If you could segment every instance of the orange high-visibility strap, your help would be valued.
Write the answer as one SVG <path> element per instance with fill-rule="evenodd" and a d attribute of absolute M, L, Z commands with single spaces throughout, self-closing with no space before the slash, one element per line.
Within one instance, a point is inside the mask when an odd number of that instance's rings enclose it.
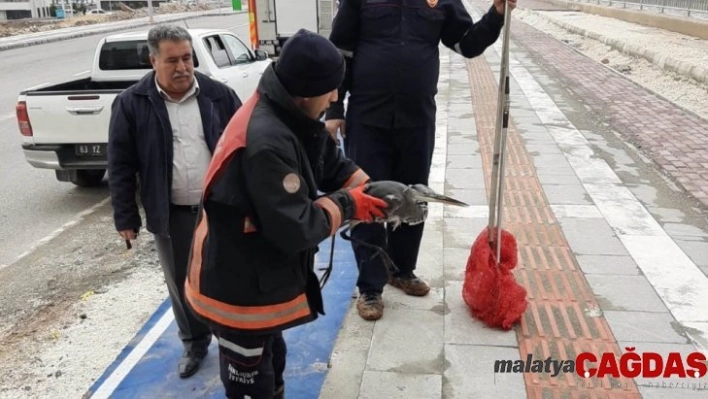
<path fill-rule="evenodd" d="M 190 272 L 186 284 L 187 285 L 191 284 L 195 287 L 200 287 L 200 276 L 202 261 L 202 255 L 203 245 L 207 235 L 208 230 L 206 213 L 202 208 L 202 212 L 200 216 L 199 221 L 194 233 L 194 237 L 192 247 L 190 263 Z"/>
<path fill-rule="evenodd" d="M 326 197 L 321 197 L 314 202 L 315 205 L 321 208 L 326 211 L 329 215 L 330 219 L 331 230 L 329 235 L 332 236 L 336 233 L 341 226 L 342 222 L 342 213 L 338 205 L 330 198 L 325 196 Z"/>
<path fill-rule="evenodd" d="M 305 294 L 300 295 L 290 301 L 274 305 L 254 306 L 237 306 L 229 305 L 205 296 L 197 291 L 188 283 L 185 287 L 185 296 L 196 313 L 208 319 L 228 327 L 247 330 L 253 330 L 269 328 L 289 323 L 310 315 L 311 311 Z"/>
<path fill-rule="evenodd" d="M 260 97 L 260 93 L 256 90 L 251 97 L 239 108 L 227 125 L 216 147 L 204 181 L 202 198 L 205 200 L 208 196 L 210 185 L 215 178 L 219 175 L 227 165 L 227 161 L 231 158 L 238 149 L 245 147 L 246 141 L 246 134 L 250 117 Z"/>
<path fill-rule="evenodd" d="M 344 184 L 343 188 L 351 188 L 356 187 L 362 184 L 370 178 L 362 169 L 357 169 L 347 180 Z"/>

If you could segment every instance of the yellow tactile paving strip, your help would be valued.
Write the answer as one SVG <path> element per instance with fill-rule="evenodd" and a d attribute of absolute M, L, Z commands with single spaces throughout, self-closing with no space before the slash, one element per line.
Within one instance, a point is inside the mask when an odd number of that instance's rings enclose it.
<path fill-rule="evenodd" d="M 518 282 L 528 290 L 529 306 L 516 330 L 521 360 L 526 359 L 530 353 L 536 361 L 550 357 L 556 360 L 574 360 L 579 352 L 592 352 L 599 358 L 604 352 L 613 352 L 618 357 L 621 353 L 607 322 L 602 316 L 596 317 L 593 311 L 600 308 L 587 281 L 579 268 L 559 225 L 543 192 L 532 161 L 515 129 L 512 108 L 507 143 L 506 172 L 504 194 L 504 227 L 517 237 L 519 253 L 519 263 L 514 273 Z M 593 378 L 586 379 L 570 372 L 553 377 L 546 373 L 526 373 L 524 376 L 528 398 L 607 398 L 641 398 L 633 379 Z M 488 191 L 491 172 L 491 156 L 495 126 L 498 83 L 484 57 L 478 57 L 468 62 L 476 125 Z"/>

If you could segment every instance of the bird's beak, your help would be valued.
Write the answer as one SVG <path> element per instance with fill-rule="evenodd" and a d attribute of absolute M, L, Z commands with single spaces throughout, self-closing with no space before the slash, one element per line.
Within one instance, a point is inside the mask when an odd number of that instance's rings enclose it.
<path fill-rule="evenodd" d="M 459 206 L 464 207 L 468 207 L 469 205 L 463 202 L 447 196 L 439 194 L 418 194 L 417 199 L 428 202 L 432 202 L 441 203 L 448 205 Z"/>

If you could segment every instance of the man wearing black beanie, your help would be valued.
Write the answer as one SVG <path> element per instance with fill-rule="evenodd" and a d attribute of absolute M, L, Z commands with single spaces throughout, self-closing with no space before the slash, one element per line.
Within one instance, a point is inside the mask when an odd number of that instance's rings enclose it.
<path fill-rule="evenodd" d="M 332 97 L 330 101 L 335 102 L 338 88 L 345 76 L 345 59 L 332 43 L 320 35 L 301 29 L 294 36 L 290 38 L 282 49 L 275 67 L 275 72 L 283 86 L 292 97 L 310 98 L 329 93 Z"/>
<path fill-rule="evenodd" d="M 221 379 L 228 398 L 284 398 L 283 375 L 287 350 L 282 331 L 311 321 L 325 313 L 319 280 L 313 270 L 315 253 L 323 240 L 334 235 L 346 220 L 370 222 L 376 217 L 384 217 L 385 201 L 364 193 L 368 176 L 354 163 L 343 156 L 327 132 L 321 118 L 330 103 L 337 100 L 337 88 L 344 78 L 345 64 L 340 52 L 324 37 L 302 30 L 285 43 L 279 60 L 265 71 L 256 91 L 232 118 L 221 137 L 206 175 L 185 289 L 186 300 L 195 314 L 209 325 L 219 343 Z"/>
<path fill-rule="evenodd" d="M 346 155 L 359 165 L 375 180 L 394 180 L 406 184 L 427 184 L 434 149 L 435 133 L 436 94 L 439 75 L 439 47 L 441 43 L 467 59 L 478 56 L 499 37 L 503 25 L 505 2 L 514 8 L 517 0 L 495 0 L 487 13 L 474 24 L 461 0 L 340 0 L 329 39 L 347 56 L 347 76 L 340 90 L 338 99 L 327 112 L 327 128 L 333 136 L 339 131 L 344 135 Z M 381 224 L 359 225 L 352 230 L 353 247 L 359 270 L 357 285 L 360 293 L 357 308 L 360 316 L 367 320 L 378 320 L 383 314 L 382 291 L 387 283 L 401 289 L 408 295 L 423 296 L 429 293 L 429 285 L 414 274 L 425 224 L 412 226 L 402 225 L 394 231 L 387 231 Z M 371 244 L 385 248 L 400 272 L 389 278 L 380 256 L 371 251 Z M 348 91 L 350 95 L 345 121 L 343 98 Z M 363 242 L 370 245 L 360 245 L 356 242 Z"/>

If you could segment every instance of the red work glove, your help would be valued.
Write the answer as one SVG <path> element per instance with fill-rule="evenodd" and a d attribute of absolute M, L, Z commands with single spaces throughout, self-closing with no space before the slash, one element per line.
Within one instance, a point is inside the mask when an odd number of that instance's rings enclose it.
<path fill-rule="evenodd" d="M 364 193 L 366 185 L 362 185 L 349 189 L 348 193 L 351 197 L 353 201 L 353 212 L 352 219 L 367 222 L 373 222 L 375 217 L 385 218 L 385 214 L 383 210 L 389 205 L 383 200 L 378 198 Z"/>

